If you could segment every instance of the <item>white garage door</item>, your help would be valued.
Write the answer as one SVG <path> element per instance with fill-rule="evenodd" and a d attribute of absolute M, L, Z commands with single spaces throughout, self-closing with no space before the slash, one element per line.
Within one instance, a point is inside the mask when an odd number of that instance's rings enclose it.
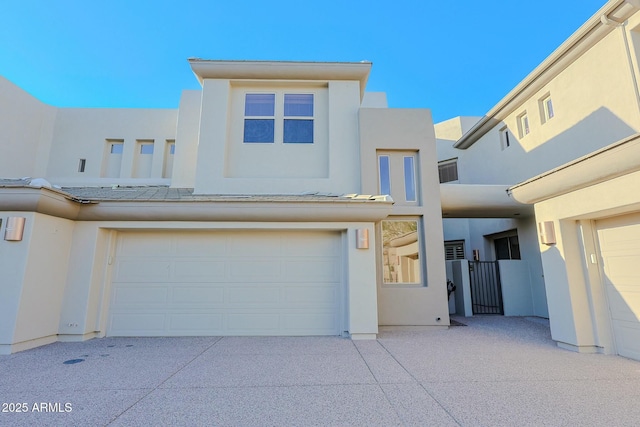
<path fill-rule="evenodd" d="M 597 222 L 598 236 L 603 264 L 605 287 L 608 299 L 618 354 L 627 357 L 640 360 L 640 213 L 602 220 Z"/>
<path fill-rule="evenodd" d="M 341 238 L 339 232 L 293 231 L 217 231 L 210 232 L 122 232 L 118 239 L 116 256 L 112 274 L 111 295 L 107 334 L 112 336 L 294 335 L 338 335 L 340 331 L 341 263 Z"/>

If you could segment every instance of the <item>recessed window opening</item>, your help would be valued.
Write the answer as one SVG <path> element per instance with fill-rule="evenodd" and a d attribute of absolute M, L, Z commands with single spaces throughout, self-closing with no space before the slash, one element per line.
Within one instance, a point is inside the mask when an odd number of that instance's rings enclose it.
<path fill-rule="evenodd" d="M 79 158 L 78 171 L 78 172 L 82 173 L 85 172 L 86 160 L 81 158 L 80 160 Z"/>
<path fill-rule="evenodd" d="M 381 195 L 391 195 L 390 169 L 389 156 L 382 155 L 378 157 L 379 163 L 379 191 Z"/>
<path fill-rule="evenodd" d="M 550 119 L 554 117 L 554 112 L 552 100 L 550 95 L 547 95 L 539 101 L 540 105 L 541 118 L 543 124 L 550 120 Z"/>
<path fill-rule="evenodd" d="M 518 123 L 519 133 L 521 138 L 529 134 L 530 133 L 529 120 L 526 112 L 525 112 L 518 116 Z"/>
<path fill-rule="evenodd" d="M 508 128 L 506 126 L 499 130 L 501 131 L 500 132 L 501 148 L 503 150 L 511 146 L 512 141 L 511 140 L 512 136 Z"/>
<path fill-rule="evenodd" d="M 384 220 L 381 222 L 382 236 L 383 278 L 384 284 L 421 284 L 422 279 L 420 254 L 421 250 L 421 242 L 418 224 L 418 220 Z"/>
<path fill-rule="evenodd" d="M 414 156 L 404 156 L 404 170 L 405 192 L 405 200 L 408 202 L 415 202 L 417 199 L 416 188 L 415 173 Z"/>
<path fill-rule="evenodd" d="M 140 154 L 146 155 L 153 154 L 154 148 L 153 144 L 140 144 Z"/>
<path fill-rule="evenodd" d="M 122 154 L 123 152 L 123 143 L 112 143 L 110 149 L 110 153 L 113 154 Z"/>
<path fill-rule="evenodd" d="M 458 180 L 458 176 L 457 159 L 452 159 L 454 160 L 449 160 L 441 162 L 438 165 L 439 178 L 439 182 L 442 183 L 450 182 Z"/>

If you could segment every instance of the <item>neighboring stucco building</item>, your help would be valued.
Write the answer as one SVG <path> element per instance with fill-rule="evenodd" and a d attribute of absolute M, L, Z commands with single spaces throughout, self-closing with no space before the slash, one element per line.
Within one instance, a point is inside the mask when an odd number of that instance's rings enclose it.
<path fill-rule="evenodd" d="M 464 219 L 444 220 L 445 241 L 463 241 L 465 258 L 472 259 L 472 249 L 480 248 L 480 257 L 496 258 L 496 239 L 512 236 L 519 238 L 519 258 L 528 263 L 534 314 L 544 316 L 547 305 L 553 339 L 561 346 L 579 351 L 612 353 L 640 359 L 640 273 L 636 266 L 640 260 L 640 195 L 638 191 L 640 164 L 640 93 L 638 89 L 640 50 L 640 1 L 611 0 L 482 118 L 459 118 L 436 125 L 442 181 L 452 181 L 443 185 L 443 209 L 447 218 L 445 196 L 456 184 L 509 185 L 508 195 L 515 201 L 535 205 L 535 216 L 525 214 L 516 219 L 503 215 L 486 220 L 477 219 L 472 215 L 454 215 Z"/>
<path fill-rule="evenodd" d="M 388 110 L 384 93 L 365 94 L 371 63 L 335 63 L 191 60 L 190 64 L 203 89 L 183 92 L 178 110 L 56 108 L 43 104 L 7 81 L 0 78 L 0 178 L 0 270 L 4 271 L 0 291 L 0 353 L 9 353 L 59 340 L 78 340 L 106 336 L 249 335 L 345 335 L 357 339 L 375 338 L 380 325 L 429 325 L 445 327 L 449 324 L 434 132 L 429 110 Z M 381 244 L 409 233 L 412 237 L 411 252 L 390 260 Z M 378 157 L 388 159 L 384 180 L 387 191 L 379 192 Z M 411 275 L 399 274 L 411 262 Z"/>

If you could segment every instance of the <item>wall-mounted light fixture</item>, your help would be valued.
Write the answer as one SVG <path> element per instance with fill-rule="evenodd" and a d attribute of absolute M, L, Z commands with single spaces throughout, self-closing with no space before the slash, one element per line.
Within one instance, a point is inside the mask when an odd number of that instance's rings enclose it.
<path fill-rule="evenodd" d="M 356 232 L 356 248 L 359 249 L 369 249 L 369 230 L 367 229 L 357 229 Z"/>
<path fill-rule="evenodd" d="M 4 240 L 9 241 L 20 241 L 22 240 L 25 222 L 26 219 L 23 217 L 8 217 L 5 230 Z"/>
<path fill-rule="evenodd" d="M 554 225 L 553 221 L 546 221 L 538 223 L 539 234 L 541 243 L 547 245 L 552 245 L 556 244 L 556 238 Z"/>
<path fill-rule="evenodd" d="M 473 255 L 473 261 L 480 261 L 480 250 L 478 249 L 473 249 L 472 253 Z"/>

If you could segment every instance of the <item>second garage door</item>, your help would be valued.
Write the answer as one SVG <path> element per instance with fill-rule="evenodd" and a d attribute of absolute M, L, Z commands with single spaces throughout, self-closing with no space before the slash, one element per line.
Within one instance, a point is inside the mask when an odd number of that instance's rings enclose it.
<path fill-rule="evenodd" d="M 340 329 L 342 283 L 341 236 L 339 232 L 310 231 L 218 231 L 214 232 L 122 232 L 118 238 L 115 262 L 112 272 L 111 294 L 107 334 L 111 336 L 188 336 L 221 335 L 339 335 Z"/>
<path fill-rule="evenodd" d="M 608 300 L 612 324 L 617 350 L 620 355 L 640 360 L 640 214 L 635 214 L 597 221 L 598 236 L 603 264 L 604 282 Z"/>

